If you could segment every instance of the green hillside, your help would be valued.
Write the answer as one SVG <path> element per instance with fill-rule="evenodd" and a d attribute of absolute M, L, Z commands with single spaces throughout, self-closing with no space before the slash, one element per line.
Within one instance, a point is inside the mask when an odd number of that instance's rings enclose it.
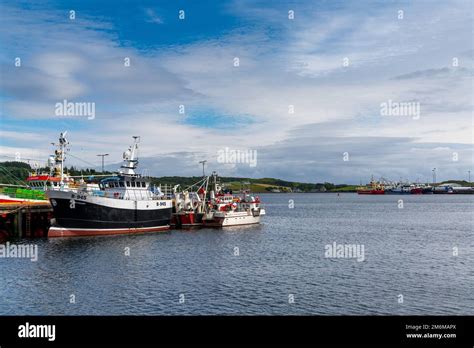
<path fill-rule="evenodd" d="M 225 187 L 236 192 L 242 189 L 249 189 L 253 192 L 258 193 L 283 192 L 356 192 L 357 186 L 353 185 L 326 183 L 305 183 L 288 181 L 272 178 L 262 178 L 258 179 L 233 177 L 220 177 L 221 181 Z M 25 180 L 33 170 L 29 164 L 21 162 L 10 161 L 12 162 L 0 162 L 0 183 L 13 185 L 26 184 Z M 180 176 L 166 176 L 162 177 L 150 177 L 153 184 L 160 185 L 174 185 L 178 184 L 182 187 L 187 187 L 201 180 L 201 176 L 184 177 Z M 65 172 L 73 176 L 77 176 L 82 175 L 86 177 L 102 174 L 102 173 L 93 169 L 81 169 L 72 167 L 65 167 Z M 449 180 L 442 183 L 456 183 L 465 186 L 474 186 L 474 184 L 463 180 Z M 46 167 L 39 171 L 48 171 Z M 110 171 L 103 174 L 112 174 Z"/>

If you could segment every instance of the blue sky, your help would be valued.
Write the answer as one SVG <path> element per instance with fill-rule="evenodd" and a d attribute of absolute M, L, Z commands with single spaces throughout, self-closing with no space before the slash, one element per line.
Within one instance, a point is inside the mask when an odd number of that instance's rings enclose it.
<path fill-rule="evenodd" d="M 100 165 L 97 153 L 108 151 L 110 168 L 115 168 L 132 135 L 142 135 L 142 168 L 155 175 L 196 175 L 200 172 L 199 160 L 208 159 L 210 168 L 224 175 L 278 178 L 311 182 L 330 181 L 360 183 L 372 175 L 395 179 L 431 181 L 431 168 L 437 167 L 439 179 L 465 178 L 472 165 L 472 76 L 473 69 L 472 7 L 469 1 L 187 1 L 3 1 L 0 7 L 0 133 L 0 159 L 8 160 L 18 154 L 23 158 L 46 159 L 59 132 L 68 129 L 71 153 L 89 163 Z M 95 103 L 96 113 L 94 120 L 79 116 L 55 116 L 54 105 L 64 100 Z M 225 148 L 257 150 L 258 166 L 217 162 L 218 150 Z M 389 102 L 415 102 L 420 104 L 420 117 L 381 115 L 381 104 Z M 87 165 L 71 157 L 68 164 Z M 185 11 L 184 21 L 178 18 L 180 9 Z M 16 57 L 21 58 L 21 67 L 14 66 Z M 68 18 L 71 10 L 75 11 L 75 20 Z M 294 19 L 288 19 L 289 10 L 294 11 Z M 123 66 L 126 58 L 130 60 L 130 67 Z M 343 161 L 344 152 L 350 157 Z"/>

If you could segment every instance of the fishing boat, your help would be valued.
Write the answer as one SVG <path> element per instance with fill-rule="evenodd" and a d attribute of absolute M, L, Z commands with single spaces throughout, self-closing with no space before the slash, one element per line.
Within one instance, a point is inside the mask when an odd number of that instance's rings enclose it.
<path fill-rule="evenodd" d="M 46 193 L 54 212 L 55 224 L 49 229 L 48 237 L 85 236 L 140 233 L 163 231 L 169 229 L 172 210 L 172 201 L 164 196 L 160 191 L 155 189 L 148 179 L 136 173 L 136 169 L 138 165 L 138 153 L 140 137 L 135 136 L 133 145 L 123 154 L 123 164 L 117 175 L 103 178 L 98 185 L 99 189 L 91 189 L 86 186 L 75 190 L 64 187 L 60 190 L 48 189 Z M 60 144 L 62 156 L 68 143 L 62 133 Z M 63 156 L 60 168 L 61 175 L 60 188 L 63 183 Z"/>
<path fill-rule="evenodd" d="M 61 183 L 60 172 L 60 163 L 64 156 L 61 152 L 63 150 L 57 149 L 55 152 L 55 156 L 50 156 L 48 159 L 48 168 L 50 168 L 49 172 L 41 172 L 37 169 L 33 172 L 29 173 L 29 175 L 26 179 L 26 185 L 6 185 L 0 188 L 0 203 L 48 203 L 48 200 L 45 194 L 46 189 L 57 190 L 67 188 L 74 180 L 66 174 L 63 175 L 62 185 Z M 21 182 L 23 180 L 18 178 Z"/>
<path fill-rule="evenodd" d="M 432 187 L 428 185 L 423 185 L 421 186 L 422 190 L 422 194 L 433 194 L 433 187 Z"/>
<path fill-rule="evenodd" d="M 469 186 L 464 187 L 459 184 L 455 183 L 443 183 L 433 188 L 433 193 L 436 194 L 474 194 L 474 188 Z"/>
<path fill-rule="evenodd" d="M 203 218 L 205 214 L 205 206 L 204 206 L 206 194 L 205 185 L 207 178 L 205 178 L 202 183 L 197 192 L 192 192 L 185 190 L 182 192 L 177 192 L 177 184 L 173 190 L 175 202 L 175 212 L 172 219 L 172 226 L 176 228 L 183 228 L 185 229 L 201 227 L 203 224 Z"/>
<path fill-rule="evenodd" d="M 255 197 L 246 189 L 241 196 L 234 196 L 233 194 L 222 189 L 218 182 L 215 171 L 212 176 L 213 182 L 212 188 L 210 192 L 210 199 L 207 205 L 206 213 L 203 219 L 203 225 L 209 227 L 222 227 L 242 225 L 259 224 L 262 216 L 266 214 L 265 210 L 261 205 L 259 197 Z"/>
<path fill-rule="evenodd" d="M 251 196 L 250 194 L 246 194 L 241 200 L 238 200 L 226 205 L 223 209 L 212 212 L 204 217 L 204 226 L 215 227 L 221 227 L 242 225 L 259 224 L 262 216 L 266 215 L 265 209 L 261 207 L 259 198 Z"/>
<path fill-rule="evenodd" d="M 422 189 L 416 189 L 418 188 L 414 185 L 399 183 L 397 184 L 391 188 L 385 191 L 386 194 L 415 194 L 422 193 Z"/>
<path fill-rule="evenodd" d="M 357 188 L 357 193 L 366 195 L 368 194 L 372 195 L 376 195 L 385 194 L 385 190 L 383 184 L 377 181 L 375 181 L 373 177 L 368 185 L 363 187 L 361 186 Z"/>

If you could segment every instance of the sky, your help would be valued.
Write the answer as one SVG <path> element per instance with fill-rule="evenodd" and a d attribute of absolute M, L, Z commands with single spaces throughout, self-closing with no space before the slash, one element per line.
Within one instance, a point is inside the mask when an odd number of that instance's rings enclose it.
<path fill-rule="evenodd" d="M 372 176 L 395 180 L 430 182 L 435 167 L 438 180 L 467 179 L 473 163 L 473 4 L 469 0 L 453 1 L 245 1 L 3 1 L 0 5 L 0 161 L 18 158 L 44 165 L 60 132 L 67 131 L 70 149 L 66 165 L 100 168 L 101 159 L 96 154 L 107 153 L 106 168 L 116 170 L 134 135 L 141 136 L 139 172 L 156 176 L 171 175 L 189 176 L 203 173 L 199 161 L 207 160 L 206 172 L 214 170 L 223 176 L 270 177 L 305 182 L 366 183 Z M 87 103 L 94 106 L 94 115 L 58 114 L 57 105 L 65 100 L 69 103 Z M 254 163 L 219 157 L 225 149 L 234 153 L 253 153 L 256 159 Z"/>

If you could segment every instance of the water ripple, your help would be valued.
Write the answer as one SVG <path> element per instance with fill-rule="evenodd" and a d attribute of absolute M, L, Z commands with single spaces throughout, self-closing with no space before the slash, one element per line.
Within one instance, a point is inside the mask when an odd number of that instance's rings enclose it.
<path fill-rule="evenodd" d="M 37 240 L 40 253 L 38 262 L 21 259 L 0 259 L 0 314 L 30 315 L 41 314 L 84 315 L 129 315 L 260 314 L 321 314 L 325 315 L 352 314 L 474 314 L 474 271 L 474 248 L 472 240 L 472 196 L 430 196 L 404 197 L 404 209 L 398 209 L 396 196 L 365 197 L 352 194 L 293 194 L 261 195 L 266 202 L 267 214 L 262 225 L 221 230 L 177 231 L 157 234 L 69 239 Z M 325 258 L 325 245 L 333 243 L 364 245 L 365 261 Z M 288 199 L 294 199 L 295 209 L 288 209 Z M 458 256 L 453 256 L 453 247 L 458 248 Z M 75 303 L 70 303 L 71 295 L 75 295 Z M 403 303 L 399 303 L 399 295 L 403 295 Z M 125 256 L 125 250 L 130 250 L 130 256 Z M 20 243 L 32 243 L 30 239 Z"/>

